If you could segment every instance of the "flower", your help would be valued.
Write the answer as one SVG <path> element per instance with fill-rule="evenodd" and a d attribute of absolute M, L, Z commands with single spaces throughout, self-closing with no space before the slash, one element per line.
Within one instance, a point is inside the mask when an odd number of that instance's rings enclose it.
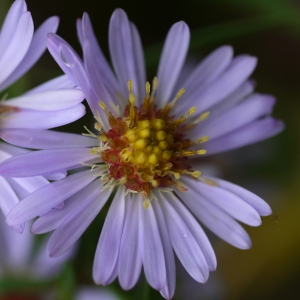
<path fill-rule="evenodd" d="M 124 11 L 118 8 L 113 14 L 110 22 L 109 39 L 111 57 L 116 76 L 111 70 L 98 45 L 87 13 L 77 24 L 78 35 L 83 49 L 84 62 L 67 43 L 55 34 L 48 34 L 48 49 L 66 74 L 82 89 L 96 119 L 95 129 L 97 133 L 90 132 L 84 136 L 40 130 L 25 131 L 18 129 L 1 130 L 0 136 L 6 141 L 19 146 L 42 150 L 28 153 L 11 158 L 0 164 L 0 174 L 9 177 L 22 177 L 49 174 L 65 170 L 76 170 L 73 174 L 39 189 L 21 201 L 7 217 L 7 224 L 15 225 L 39 216 L 32 226 L 32 233 L 42 233 L 54 230 L 48 244 L 49 256 L 60 256 L 77 240 L 98 214 L 111 195 L 115 191 L 100 237 L 95 256 L 93 272 L 94 281 L 98 284 L 107 285 L 117 278 L 124 289 L 131 289 L 138 280 L 142 266 L 149 284 L 168 299 L 172 298 L 175 288 L 175 262 L 173 250 L 188 273 L 197 281 L 203 283 L 208 279 L 209 271 L 216 269 L 216 257 L 209 241 L 198 220 L 220 237 L 235 247 L 246 249 L 251 246 L 251 240 L 238 221 L 251 226 L 261 225 L 260 217 L 271 214 L 270 206 L 257 196 L 239 186 L 201 173 L 201 164 L 203 155 L 213 154 L 253 143 L 279 133 L 283 128 L 282 122 L 274 119 L 270 116 L 275 100 L 272 96 L 253 93 L 254 85 L 248 79 L 256 64 L 256 58 L 244 54 L 232 59 L 232 48 L 228 46 L 219 48 L 202 61 L 188 77 L 182 78 L 181 73 L 189 43 L 189 28 L 184 22 L 175 23 L 168 33 L 161 57 L 157 74 L 152 83 L 146 82 L 142 46 L 136 27 L 129 21 Z M 65 206 L 59 210 L 51 209 L 62 202 Z"/>
<path fill-rule="evenodd" d="M 34 237 L 28 229 L 21 235 L 14 232 L 6 225 L 4 217 L 0 214 L 0 229 L 1 245 L 0 268 L 0 280 L 8 279 L 12 281 L 17 280 L 34 283 L 39 283 L 49 281 L 58 276 L 60 272 L 61 272 L 65 262 L 69 260 L 74 254 L 75 247 L 71 249 L 63 255 L 58 258 L 50 258 L 46 253 L 46 241 L 45 239 L 37 250 Z M 1 299 L 24 299 L 20 296 L 23 295 L 25 299 L 36 299 L 29 291 L 25 292 L 20 288 L 10 287 L 6 286 L 6 288 L 1 290 Z M 32 291 L 33 293 L 37 293 L 36 291 Z"/>
<path fill-rule="evenodd" d="M 66 75 L 64 75 L 47 82 L 39 86 L 16 98 L 6 99 L 8 95 L 4 95 L 0 104 L 0 129 L 9 128 L 50 128 L 63 125 L 73 121 L 81 117 L 85 112 L 84 106 L 80 103 L 85 98 L 82 93 Z M 58 17 L 52 17 L 48 19 L 34 32 L 33 21 L 30 12 L 27 11 L 26 2 L 23 0 L 16 0 L 12 5 L 6 17 L 1 30 L 0 41 L 0 92 L 4 91 L 5 89 L 18 79 L 36 62 L 46 49 L 46 37 L 47 33 L 56 31 L 59 21 Z M 34 178 L 10 179 L 0 178 L 1 193 L 0 200 L 0 206 L 4 214 L 7 215 L 11 208 L 23 197 L 40 187 L 48 183 L 46 179 L 39 176 Z M 0 143 L 0 162 L 16 154 L 28 152 L 23 150 Z M 24 224 L 14 227 L 16 231 L 21 232 L 25 229 Z M 61 178 L 62 174 L 58 174 L 58 176 L 48 178 Z"/>

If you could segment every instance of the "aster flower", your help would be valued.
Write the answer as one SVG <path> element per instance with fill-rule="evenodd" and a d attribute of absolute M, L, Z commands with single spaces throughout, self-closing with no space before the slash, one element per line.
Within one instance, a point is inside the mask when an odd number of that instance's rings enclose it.
<path fill-rule="evenodd" d="M 85 97 L 80 90 L 73 87 L 76 85 L 65 75 L 64 75 L 47 82 L 37 87 L 18 97 L 7 99 L 7 95 L 4 94 L 0 103 L 0 129 L 9 128 L 50 128 L 60 126 L 73 121 L 79 118 L 85 113 L 85 109 L 81 102 Z M 56 17 L 52 17 L 45 21 L 34 34 L 33 20 L 24 0 L 16 0 L 12 5 L 6 17 L 1 29 L 0 42 L 0 92 L 3 91 L 19 78 L 36 62 L 46 49 L 46 37 L 47 33 L 56 31 L 60 20 Z M 0 176 L 0 185 L 1 189 L 0 202 L 0 207 L 6 216 L 10 210 L 19 200 L 35 190 L 49 182 L 44 178 L 39 176 L 34 178 L 12 179 L 6 179 Z M 0 162 L 16 154 L 27 152 L 23 150 L 0 143 Z M 24 224 L 14 227 L 15 231 L 22 232 L 24 228 Z M 64 175 L 61 173 L 48 178 L 55 179 L 60 178 Z"/>
<path fill-rule="evenodd" d="M 7 278 L 15 280 L 25 280 L 38 283 L 39 282 L 45 282 L 54 279 L 61 272 L 65 262 L 66 262 L 73 256 L 75 248 L 71 249 L 63 255 L 58 258 L 50 258 L 46 253 L 46 240 L 43 241 L 38 249 L 35 244 L 35 237 L 27 230 L 21 235 L 14 232 L 6 225 L 4 216 L 0 214 L 0 235 L 1 239 L 0 256 L 0 280 Z M 1 299 L 20 299 L 21 290 L 8 290 L 6 291 L 1 290 Z M 25 298 L 29 300 L 29 296 Z"/>
<path fill-rule="evenodd" d="M 93 275 L 96 284 L 107 285 L 117 278 L 124 289 L 131 289 L 138 280 L 142 266 L 149 284 L 168 299 L 172 298 L 175 288 L 175 263 L 173 250 L 188 273 L 197 281 L 203 283 L 208 279 L 209 271 L 216 269 L 216 257 L 209 241 L 198 220 L 217 235 L 235 247 L 246 249 L 251 246 L 251 240 L 238 221 L 251 226 L 261 225 L 260 217 L 271 214 L 270 206 L 257 196 L 239 186 L 201 173 L 201 162 L 203 156 L 241 147 L 275 135 L 283 129 L 283 123 L 269 116 L 275 101 L 272 96 L 253 93 L 254 85 L 248 79 L 256 65 L 256 58 L 246 55 L 241 55 L 234 58 L 232 48 L 228 46 L 219 48 L 202 61 L 189 76 L 182 77 L 181 73 L 189 43 L 189 28 L 184 22 L 174 24 L 167 35 L 160 61 L 157 74 L 152 83 L 146 82 L 143 53 L 140 39 L 136 28 L 128 19 L 124 11 L 118 8 L 112 16 L 109 29 L 109 45 L 115 76 L 96 41 L 87 13 L 77 24 L 78 35 L 83 49 L 83 61 L 66 42 L 53 33 L 48 36 L 48 48 L 65 73 L 82 89 L 96 119 L 95 128 L 97 133 L 90 132 L 84 136 L 37 129 L 26 130 L 12 129 L 2 130 L 0 135 L 4 140 L 19 146 L 42 150 L 17 156 L 0 164 L 0 174 L 9 177 L 22 177 L 49 174 L 67 170 L 76 170 L 73 174 L 39 189 L 23 199 L 12 211 L 7 218 L 8 225 L 15 225 L 39 216 L 32 226 L 32 233 L 42 233 L 54 230 L 48 244 L 49 256 L 58 256 L 64 253 L 81 235 L 98 214 L 112 193 L 116 191 L 108 212 L 100 237 L 95 256 Z M 65 206 L 59 210 L 52 209 L 61 203 Z"/>

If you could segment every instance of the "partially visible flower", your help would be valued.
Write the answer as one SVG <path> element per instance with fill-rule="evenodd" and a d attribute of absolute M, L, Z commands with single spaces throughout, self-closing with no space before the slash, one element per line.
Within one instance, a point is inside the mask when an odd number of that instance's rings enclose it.
<path fill-rule="evenodd" d="M 253 93 L 254 85 L 248 78 L 256 66 L 256 59 L 245 54 L 234 58 L 232 48 L 228 46 L 221 47 L 208 56 L 182 83 L 177 83 L 185 59 L 189 41 L 189 29 L 184 22 L 175 23 L 170 30 L 166 39 L 157 74 L 151 85 L 146 79 L 142 47 L 137 30 L 121 9 L 117 9 L 111 19 L 109 34 L 110 51 L 116 77 L 105 59 L 96 40 L 87 14 L 76 24 L 84 55 L 84 62 L 65 41 L 53 34 L 49 35 L 48 46 L 51 53 L 65 72 L 83 91 L 97 121 L 95 127 L 97 134 L 91 132 L 85 136 L 41 130 L 26 131 L 17 129 L 2 130 L 0 136 L 7 141 L 20 146 L 42 150 L 15 157 L 0 164 L 0 174 L 5 176 L 22 177 L 48 174 L 72 169 L 77 171 L 66 178 L 38 189 L 18 204 L 7 217 L 8 225 L 15 225 L 40 216 L 31 229 L 35 234 L 55 230 L 49 241 L 48 249 L 51 256 L 60 256 L 77 240 L 101 210 L 113 191 L 116 191 L 101 233 L 95 256 L 93 276 L 96 283 L 106 285 L 117 278 L 124 289 L 131 289 L 138 280 L 142 266 L 149 284 L 169 300 L 174 295 L 176 275 L 173 249 L 188 273 L 197 281 L 203 283 L 208 279 L 209 271 L 216 269 L 216 257 L 209 241 L 197 220 L 198 219 L 214 233 L 232 245 L 245 250 L 251 246 L 251 239 L 237 221 L 253 226 L 261 225 L 260 217 L 271 213 L 270 206 L 257 196 L 246 190 L 229 182 L 201 174 L 201 156 L 233 149 L 267 138 L 280 132 L 284 127 L 282 122 L 274 119 L 270 116 L 275 100 L 272 96 Z M 58 210 L 52 208 L 62 203 L 64 207 Z M 182 86 L 178 92 L 175 86 Z M 205 150 L 201 148 L 206 141 Z"/>
<path fill-rule="evenodd" d="M 84 98 L 83 94 L 67 76 L 64 75 L 47 82 L 37 87 L 18 97 L 7 99 L 7 95 L 3 95 L 0 104 L 0 129 L 11 128 L 42 128 L 46 129 L 63 125 L 73 121 L 81 117 L 85 112 L 85 108 L 81 103 Z M 56 31 L 58 26 L 59 21 L 58 17 L 52 17 L 45 21 L 34 33 L 33 20 L 24 0 L 16 0 L 12 5 L 6 17 L 1 29 L 0 42 L 0 93 L 23 75 L 36 62 L 46 49 L 46 37 L 47 33 Z M 38 188 L 48 183 L 47 179 L 40 177 L 19 179 L 13 178 L 8 180 L 0 176 L 0 207 L 6 216 L 10 210 L 21 198 L 26 196 Z M 3 143 L 0 143 L 0 162 L 16 154 L 22 153 L 25 151 L 14 147 L 7 146 Z M 23 232 L 24 224 L 13 228 L 19 232 Z M 59 176 L 49 178 L 54 179 L 63 176 L 61 173 Z"/>
<path fill-rule="evenodd" d="M 80 287 L 76 293 L 75 298 L 75 300 L 117 300 L 122 299 L 116 295 L 111 291 L 106 289 L 97 287 L 83 286 L 84 287 Z"/>
<path fill-rule="evenodd" d="M 11 280 L 16 280 L 20 281 L 24 280 L 38 283 L 39 282 L 48 281 L 58 276 L 62 269 L 65 262 L 69 260 L 74 254 L 74 247 L 59 258 L 51 258 L 47 255 L 46 248 L 46 240 L 36 250 L 35 240 L 35 236 L 31 234 L 29 230 L 25 230 L 23 234 L 21 235 L 12 231 L 5 223 L 5 219 L 1 213 L 0 215 L 0 237 L 1 241 L 0 254 L 0 281 L 8 278 Z M 18 299 L 22 294 L 25 299 L 36 299 L 29 297 L 30 293 L 28 294 L 28 298 L 25 296 L 21 289 L 7 289 L 6 293 L 1 290 L 1 299 Z M 34 295 L 37 291 L 33 291 Z"/>

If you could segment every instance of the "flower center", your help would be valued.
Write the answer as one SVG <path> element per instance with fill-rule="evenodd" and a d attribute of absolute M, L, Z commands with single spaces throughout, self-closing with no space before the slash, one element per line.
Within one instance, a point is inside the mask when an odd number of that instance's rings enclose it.
<path fill-rule="evenodd" d="M 102 160 L 109 166 L 108 171 L 108 176 L 110 180 L 117 181 L 124 184 L 129 191 L 142 193 L 143 197 L 146 198 L 150 196 L 151 190 L 158 187 L 163 188 L 174 186 L 181 191 L 187 190 L 179 181 L 181 175 L 186 174 L 194 177 L 198 177 L 202 174 L 188 165 L 188 157 L 200 154 L 205 154 L 207 150 L 189 150 L 190 147 L 208 140 L 208 136 L 196 141 L 192 141 L 186 137 L 186 131 L 192 128 L 199 122 L 205 119 L 209 114 L 208 112 L 203 114 L 192 123 L 186 124 L 187 119 L 195 112 L 196 108 L 192 107 L 187 114 L 176 119 L 171 113 L 172 108 L 184 92 L 184 89 L 180 89 L 173 101 L 160 110 L 155 104 L 155 92 L 157 88 L 157 79 L 155 78 L 153 82 L 152 94 L 150 96 L 150 84 L 146 82 L 146 95 L 142 104 L 139 108 L 135 106 L 135 98 L 132 92 L 132 82 L 128 81 L 129 96 L 129 100 L 124 112 L 124 117 L 115 117 L 102 102 L 99 103 L 100 107 L 106 112 L 109 124 L 111 128 L 107 131 L 104 130 L 100 119 L 94 126 L 100 133 L 101 146 L 93 149 L 91 153 L 100 155 Z"/>

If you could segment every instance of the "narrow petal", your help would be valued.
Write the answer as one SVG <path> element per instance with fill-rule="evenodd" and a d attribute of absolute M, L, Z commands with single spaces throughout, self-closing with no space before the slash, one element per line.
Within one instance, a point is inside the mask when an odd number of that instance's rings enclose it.
<path fill-rule="evenodd" d="M 255 121 L 240 128 L 228 134 L 216 139 L 212 141 L 208 141 L 205 145 L 205 149 L 207 150 L 207 155 L 210 155 L 230 150 L 248 145 L 268 138 L 273 136 L 279 133 L 284 129 L 284 125 L 282 121 L 271 118 L 273 117 L 269 117 L 264 119 Z"/>
<path fill-rule="evenodd" d="M 201 124 L 193 131 L 195 136 L 196 133 L 198 138 L 204 136 L 209 136 L 210 141 L 221 136 L 229 133 L 248 124 L 253 121 L 259 118 L 270 114 L 272 110 L 275 103 L 274 97 L 267 95 L 254 94 L 240 104 L 233 107 L 222 114 L 210 119 L 205 125 Z"/>
<path fill-rule="evenodd" d="M 5 141 L 14 145 L 34 149 L 44 149 L 67 148 L 75 148 L 94 147 L 99 145 L 99 143 L 96 139 L 84 136 L 77 134 L 66 133 L 54 131 L 35 129 L 26 129 L 26 131 L 16 128 L 18 129 L 5 129 L 0 131 L 0 137 Z"/>
<path fill-rule="evenodd" d="M 119 254 L 118 265 L 118 269 L 119 283 L 123 289 L 128 290 L 132 288 L 136 283 L 139 277 L 141 271 L 142 265 L 142 257 L 140 249 L 141 237 L 139 208 L 135 200 L 137 200 L 135 196 L 127 195 L 125 199 L 125 218 L 124 225 L 120 247 Z"/>
<path fill-rule="evenodd" d="M 14 1 L 9 10 L 6 16 L 1 29 L 0 42 L 0 56 L 2 56 L 11 40 L 12 37 L 18 25 L 20 19 L 23 13 L 26 12 L 27 8 L 26 2 L 23 0 L 16 0 L 18 1 Z"/>
<path fill-rule="evenodd" d="M 175 290 L 176 284 L 176 271 L 175 260 L 171 242 L 165 219 L 163 213 L 159 204 L 154 200 L 151 204 L 153 207 L 157 221 L 163 247 L 165 259 L 166 277 L 166 283 L 164 287 L 160 291 L 160 292 L 164 298 L 169 299 L 173 298 Z"/>
<path fill-rule="evenodd" d="M 166 220 L 173 247 L 176 254 L 182 264 L 189 274 L 197 281 L 203 283 L 207 281 L 209 274 L 209 269 L 205 258 L 198 244 L 189 228 L 178 214 L 172 205 L 172 202 L 176 200 L 167 194 L 163 198 L 159 203 L 163 210 Z"/>
<path fill-rule="evenodd" d="M 65 170 L 64 172 L 60 172 L 52 174 L 45 174 L 44 177 L 48 180 L 54 181 L 56 180 L 60 180 L 66 177 L 67 176 L 67 172 Z"/>
<path fill-rule="evenodd" d="M 18 203 L 19 203 L 19 199 L 18 197 L 6 179 L 1 176 L 0 177 L 0 184 L 1 188 L 0 199 L 0 203 L 1 211 L 2 209 L 4 215 L 7 216 L 8 214 L 14 206 Z"/>
<path fill-rule="evenodd" d="M 128 89 L 127 84 L 129 80 L 132 80 L 133 86 L 133 92 L 136 97 L 136 101 L 139 101 L 139 97 L 144 86 L 139 86 L 139 81 L 138 76 L 142 75 L 139 72 L 141 67 L 137 64 L 141 62 L 140 59 L 141 55 L 140 51 L 142 51 L 138 40 L 137 39 L 136 32 L 133 39 L 132 27 L 125 12 L 121 9 L 116 9 L 113 14 L 110 21 L 109 30 L 109 46 L 111 57 L 112 62 L 120 85 L 123 97 L 127 98 L 128 94 Z"/>
<path fill-rule="evenodd" d="M 67 251 L 80 237 L 86 229 L 91 223 L 100 211 L 106 202 L 111 193 L 108 189 L 103 190 L 105 191 L 100 192 L 101 187 L 94 185 L 94 189 L 90 191 L 90 196 L 88 199 L 84 199 L 82 204 L 76 208 L 73 212 L 66 217 L 62 223 L 54 232 L 50 238 L 48 244 L 48 249 L 50 257 L 56 257 L 61 255 Z"/>
<path fill-rule="evenodd" d="M 124 224 L 125 208 L 125 190 L 124 186 L 118 187 L 118 191 L 110 207 L 103 226 L 97 247 L 93 267 L 93 277 L 94 281 L 98 284 L 107 285 L 110 278 L 114 271 L 117 262 L 123 229 Z"/>
<path fill-rule="evenodd" d="M 187 179 L 183 179 L 182 181 L 188 189 L 191 189 L 202 198 L 207 201 L 211 202 L 222 210 L 230 216 L 241 222 L 242 222 L 250 226 L 257 226 L 261 225 L 261 220 L 259 215 L 255 209 L 236 195 L 226 190 L 222 189 L 217 186 L 212 186 L 208 184 L 199 181 L 195 181 Z"/>
<path fill-rule="evenodd" d="M 203 88 L 201 86 L 191 95 L 186 100 L 186 107 L 196 106 L 198 114 L 208 110 L 215 105 L 220 102 L 238 88 L 246 81 L 253 71 L 256 65 L 257 61 L 255 57 L 245 55 L 241 55 L 233 59 L 232 62 L 225 72 L 217 79 L 212 83 Z"/>
<path fill-rule="evenodd" d="M 38 216 L 43 214 L 62 202 L 74 194 L 79 191 L 95 179 L 94 173 L 89 170 L 73 174 L 69 176 L 64 179 L 54 182 L 43 187 L 37 190 L 22 200 L 19 204 L 14 207 L 8 216 L 6 221 L 10 226 L 19 224 L 27 221 Z"/>
<path fill-rule="evenodd" d="M 155 215 L 153 209 L 151 205 L 146 209 L 144 209 L 142 204 L 143 200 L 140 194 L 137 200 L 139 201 L 135 204 L 139 206 L 141 221 L 142 240 L 141 247 L 143 266 L 146 278 L 150 285 L 154 288 L 158 290 L 162 289 L 166 284 L 166 277 L 165 256 L 159 231 Z"/>
<path fill-rule="evenodd" d="M 217 264 L 217 262 L 215 254 L 213 249 L 205 233 L 198 222 L 196 220 L 189 210 L 185 207 L 179 199 L 177 199 L 172 201 L 172 205 L 176 210 L 178 214 L 182 219 L 185 224 L 186 224 L 193 235 L 198 244 L 202 251 L 208 264 L 209 270 L 213 271 L 216 270 Z M 183 197 L 186 195 L 182 192 L 179 196 Z"/>
<path fill-rule="evenodd" d="M 23 109 L 17 112 L 9 113 L 5 117 L 5 122 L 2 122 L 1 129 L 8 128 L 30 128 L 47 129 L 64 125 L 72 122 L 78 119 L 84 115 L 86 111 L 84 105 L 80 104 L 76 105 L 66 109 L 55 111 L 39 111 L 27 110 Z"/>
<path fill-rule="evenodd" d="M 84 95 L 80 90 L 74 89 L 62 89 L 60 90 L 55 90 L 43 92 L 36 94 L 24 95 L 14 98 L 12 98 L 8 101 L 3 102 L 2 106 L 13 106 L 21 108 L 37 110 L 46 111 L 52 111 L 65 109 L 80 103 L 84 100 Z"/>
<path fill-rule="evenodd" d="M 164 45 L 159 64 L 158 73 L 157 75 L 158 79 L 157 100 L 160 105 L 165 104 L 169 101 L 178 77 L 181 70 L 186 57 L 190 39 L 190 34 L 188 26 L 185 22 L 181 21 L 173 25 L 169 31 Z"/>
<path fill-rule="evenodd" d="M 33 30 L 34 30 L 32 18 L 30 12 L 23 13 L 13 34 L 10 38 L 10 41 L 2 55 L 0 57 L 0 69 L 2 70 L 0 73 L 0 82 L 3 82 L 15 69 L 20 63 L 24 57 L 28 50 L 30 45 L 33 34 Z"/>
<path fill-rule="evenodd" d="M 16 192 L 20 198 L 21 199 L 22 199 L 29 195 L 29 194 L 42 187 L 50 183 L 44 177 L 40 176 L 35 176 L 37 177 L 16 178 L 7 178 L 7 179 Z"/>
<path fill-rule="evenodd" d="M 56 32 L 59 22 L 59 18 L 54 16 L 46 20 L 37 30 L 34 34 L 29 48 L 27 52 L 22 61 L 15 70 L 0 86 L 0 90 L 2 90 L 9 86 L 29 70 L 33 66 L 35 62 L 39 59 L 46 49 L 46 37 L 47 33 L 52 32 Z"/>
<path fill-rule="evenodd" d="M 251 241 L 248 235 L 238 222 L 237 222 L 226 213 L 214 204 L 209 201 L 206 201 L 202 196 L 190 189 L 190 190 L 183 192 L 187 194 L 182 198 L 182 200 L 193 214 L 210 230 L 215 234 L 228 243 L 238 248 L 243 249 L 247 249 L 251 247 Z"/>
<path fill-rule="evenodd" d="M 58 172 L 63 169 L 70 169 L 81 166 L 80 163 L 90 161 L 96 157 L 90 153 L 90 149 L 86 148 L 79 148 L 75 150 L 71 151 L 67 148 L 64 149 L 56 149 L 35 151 L 13 157 L 1 163 L 0 170 L 0 174 L 4 176 L 11 177 L 18 177 L 16 178 L 34 176 Z"/>
<path fill-rule="evenodd" d="M 79 191 L 66 200 L 64 202 L 64 207 L 58 210 L 56 209 L 52 209 L 48 212 L 44 214 L 34 222 L 31 228 L 32 233 L 39 234 L 45 233 L 53 230 L 59 227 L 66 217 L 82 204 L 83 199 L 88 200 L 91 196 L 96 186 L 101 190 L 102 184 L 100 180 L 100 182 L 96 180 Z"/>
<path fill-rule="evenodd" d="M 214 178 L 209 178 L 212 180 L 216 182 L 220 188 L 222 188 L 231 192 L 236 195 L 242 199 L 250 205 L 262 216 L 266 216 L 271 215 L 272 211 L 269 205 L 262 199 L 253 193 L 239 186 L 229 182 L 220 179 Z"/>
<path fill-rule="evenodd" d="M 74 84 L 67 75 L 61 75 L 42 84 L 26 92 L 24 95 L 35 94 L 43 92 L 61 89 L 69 89 L 74 88 Z"/>

